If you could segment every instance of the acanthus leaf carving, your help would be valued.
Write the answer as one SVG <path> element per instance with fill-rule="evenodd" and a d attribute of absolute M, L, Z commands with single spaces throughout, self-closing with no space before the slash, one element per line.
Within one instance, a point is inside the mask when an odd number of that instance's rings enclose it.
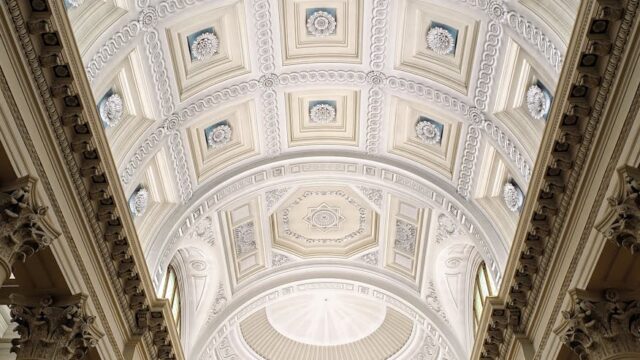
<path fill-rule="evenodd" d="M 210 323 L 215 317 L 217 315 L 226 307 L 228 301 L 223 283 L 220 282 L 217 290 L 215 299 L 209 311 L 207 319 L 207 323 Z"/>
<path fill-rule="evenodd" d="M 575 289 L 570 291 L 571 301 L 571 309 L 563 312 L 564 322 L 557 330 L 563 342 L 583 360 L 603 359 L 611 355 L 630 352 L 640 353 L 640 297 L 638 293 L 625 292 L 609 289 L 600 294 Z"/>
<path fill-rule="evenodd" d="M 18 358 L 63 360 L 80 359 L 84 357 L 89 349 L 95 346 L 101 335 L 91 329 L 95 318 L 86 314 L 83 307 L 86 297 L 85 295 L 77 295 L 65 298 L 53 299 L 50 295 L 39 298 L 28 298 L 15 294 L 10 294 L 12 322 L 17 323 L 16 330 L 20 337 L 12 340 L 11 351 L 17 354 Z"/>
<path fill-rule="evenodd" d="M 269 212 L 283 197 L 290 189 L 289 187 L 284 187 L 286 188 L 281 188 L 270 190 L 266 192 L 265 193 L 265 199 L 267 204 L 267 208 Z"/>
<path fill-rule="evenodd" d="M 291 261 L 292 261 L 292 259 L 285 255 L 277 253 L 272 254 L 272 267 L 278 267 L 282 265 Z"/>
<path fill-rule="evenodd" d="M 30 176 L 25 176 L 10 184 L 0 187 L 0 261 L 9 274 L 11 266 L 16 260 L 25 261 L 27 257 L 50 245 L 53 240 L 58 237 L 58 233 L 48 224 L 45 218 L 48 208 L 35 203 L 32 193 L 36 180 Z"/>
<path fill-rule="evenodd" d="M 383 206 L 382 205 L 384 198 L 383 191 L 379 189 L 364 186 L 360 186 L 359 188 L 363 195 L 370 201 L 379 209 Z"/>
<path fill-rule="evenodd" d="M 626 248 L 633 254 L 640 252 L 640 168 L 635 168 L 628 166 L 622 170 L 622 194 L 609 198 L 609 203 L 615 212 L 615 216 L 613 220 L 606 230 L 604 236 L 617 245 Z"/>
<path fill-rule="evenodd" d="M 379 261 L 379 253 L 377 250 L 360 256 L 359 260 L 365 263 L 373 266 L 377 266 Z"/>
<path fill-rule="evenodd" d="M 447 323 L 449 323 L 446 313 L 442 307 L 439 299 L 437 293 L 436 287 L 433 281 L 430 281 L 428 285 L 426 297 L 426 301 L 428 306 L 436 313 Z"/>

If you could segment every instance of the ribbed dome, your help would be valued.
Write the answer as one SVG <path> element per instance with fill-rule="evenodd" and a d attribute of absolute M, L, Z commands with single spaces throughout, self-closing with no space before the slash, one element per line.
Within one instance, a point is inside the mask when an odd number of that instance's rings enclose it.
<path fill-rule="evenodd" d="M 285 336 L 300 343 L 323 346 L 344 344 L 356 341 L 370 335 L 383 323 L 386 313 L 386 309 L 384 305 L 356 295 L 336 293 L 326 289 L 294 296 L 267 306 L 266 311 L 268 319 L 273 328 Z"/>

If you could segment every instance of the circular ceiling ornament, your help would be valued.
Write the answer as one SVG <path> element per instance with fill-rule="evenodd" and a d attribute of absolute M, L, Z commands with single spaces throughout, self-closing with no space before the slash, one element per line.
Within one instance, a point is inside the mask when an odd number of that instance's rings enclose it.
<path fill-rule="evenodd" d="M 386 80 L 386 75 L 383 73 L 379 71 L 371 71 L 367 73 L 366 78 L 366 82 L 371 85 L 374 86 L 382 86 L 385 84 Z"/>
<path fill-rule="evenodd" d="M 278 75 L 274 73 L 270 73 L 264 75 L 260 77 L 259 82 L 259 86 L 263 88 L 264 89 L 269 89 L 274 88 L 278 86 L 280 82 Z"/>
<path fill-rule="evenodd" d="M 503 199 L 508 209 L 514 212 L 519 212 L 524 202 L 524 195 L 522 191 L 516 184 L 511 181 L 507 181 L 503 187 Z"/>
<path fill-rule="evenodd" d="M 232 134 L 232 130 L 230 126 L 225 124 L 221 124 L 216 126 L 208 133 L 207 138 L 207 143 L 209 147 L 216 149 L 222 147 L 228 143 L 231 139 Z"/>
<path fill-rule="evenodd" d="M 142 216 L 145 212 L 147 208 L 149 199 L 149 191 L 143 187 L 139 187 L 133 194 L 130 199 L 129 202 L 130 211 L 133 215 L 137 217 Z"/>
<path fill-rule="evenodd" d="M 346 219 L 341 214 L 341 209 L 337 207 L 331 207 L 325 203 L 323 203 L 316 207 L 309 208 L 307 215 L 303 220 L 308 223 L 311 227 L 322 231 L 335 230 L 340 229 L 340 225 Z"/>
<path fill-rule="evenodd" d="M 443 28 L 439 27 L 432 27 L 428 32 L 426 38 L 428 48 L 440 55 L 448 55 L 452 53 L 454 49 L 454 39 L 450 32 Z"/>
<path fill-rule="evenodd" d="M 191 52 L 192 56 L 195 60 L 200 61 L 207 59 L 213 56 L 218 52 L 219 46 L 219 41 L 217 37 L 214 33 L 210 32 L 206 32 L 201 34 L 192 42 L 191 47 Z"/>
<path fill-rule="evenodd" d="M 469 119 L 473 124 L 480 125 L 484 123 L 484 115 L 482 111 L 476 107 L 474 106 L 473 106 L 469 108 L 467 115 Z"/>
<path fill-rule="evenodd" d="M 416 135 L 423 143 L 431 145 L 439 143 L 441 139 L 441 132 L 439 128 L 435 126 L 432 122 L 425 120 L 421 120 L 416 125 Z"/>
<path fill-rule="evenodd" d="M 99 106 L 99 114 L 101 119 L 108 127 L 112 127 L 116 125 L 121 119 L 123 115 L 124 104 L 122 98 L 117 94 L 112 94 L 101 102 Z"/>
<path fill-rule="evenodd" d="M 487 5 L 487 6 L 486 10 L 490 17 L 497 20 L 502 20 L 502 19 L 506 13 L 506 8 L 502 0 L 490 0 Z"/>
<path fill-rule="evenodd" d="M 332 15 L 327 12 L 323 11 L 317 11 L 307 18 L 307 28 L 310 33 L 315 36 L 326 36 L 330 35 L 335 34 L 337 23 L 335 19 Z"/>
<path fill-rule="evenodd" d="M 336 118 L 336 110 L 334 106 L 327 104 L 317 104 L 312 107 L 310 111 L 310 119 L 312 123 L 318 123 L 323 124 L 335 122 Z"/>
<path fill-rule="evenodd" d="M 331 211 L 327 210 L 319 210 L 313 214 L 311 221 L 318 227 L 322 228 L 326 228 L 333 227 L 337 224 L 338 220 L 336 214 Z"/>
<path fill-rule="evenodd" d="M 155 7 L 148 7 L 143 9 L 140 13 L 138 20 L 143 30 L 147 30 L 153 28 L 157 23 L 158 19 L 158 15 L 157 11 Z"/>
<path fill-rule="evenodd" d="M 526 96 L 527 107 L 531 116 L 536 119 L 541 119 L 546 116 L 550 108 L 551 102 L 550 96 L 537 85 L 533 85 L 529 87 Z"/>

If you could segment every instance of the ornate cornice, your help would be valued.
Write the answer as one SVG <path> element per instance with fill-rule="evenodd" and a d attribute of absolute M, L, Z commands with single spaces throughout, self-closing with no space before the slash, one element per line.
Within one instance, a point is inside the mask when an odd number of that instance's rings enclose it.
<path fill-rule="evenodd" d="M 20 111 L 7 82 L 4 72 L 0 68 L 0 88 L 7 102 L 16 125 L 21 135 L 21 139 L 25 145 L 32 160 L 43 187 L 50 201 L 54 213 L 59 222 L 63 236 L 67 239 L 73 239 L 70 229 L 64 220 L 62 209 L 55 197 L 55 192 L 48 178 L 35 146 L 27 129 L 25 121 L 21 116 Z M 82 262 L 78 261 L 77 263 L 80 274 L 87 287 L 87 291 L 92 298 L 97 298 L 97 293 L 95 288 L 91 282 L 91 278 L 86 268 Z M 94 302 L 95 310 L 98 317 L 101 323 L 108 323 L 107 316 L 100 302 Z M 106 339 L 115 349 L 117 346 L 117 342 L 113 333 L 110 328 L 104 327 Z M 81 258 L 80 252 L 74 241 L 66 241 L 73 257 L 77 259 Z M 122 355 L 118 352 L 114 352 L 113 356 L 118 359 L 123 359 Z"/>
<path fill-rule="evenodd" d="M 622 182 L 622 190 L 619 195 L 609 198 L 609 203 L 615 213 L 614 219 L 607 228 L 604 234 L 607 239 L 613 242 L 617 245 L 627 249 L 633 254 L 640 252 L 640 168 L 636 168 L 628 166 L 621 170 Z"/>
<path fill-rule="evenodd" d="M 58 237 L 59 233 L 49 225 L 46 219 L 48 208 L 36 203 L 33 192 L 35 187 L 36 179 L 29 176 L 25 176 L 11 183 L 0 186 L 0 264 L 5 270 L 7 275 L 11 273 L 12 264 L 17 260 L 24 262 L 28 257 L 50 245 L 52 241 Z"/>
<path fill-rule="evenodd" d="M 628 353 L 640 354 L 640 295 L 636 293 L 621 292 L 610 289 L 601 294 L 591 293 L 575 289 L 570 291 L 571 301 L 571 308 L 567 311 L 563 311 L 564 321 L 556 331 L 564 343 L 583 360 L 604 359 L 613 355 L 618 355 Z"/>
<path fill-rule="evenodd" d="M 65 360 L 82 359 L 90 348 L 95 346 L 97 341 L 102 335 L 93 329 L 94 317 L 86 315 L 84 308 L 86 296 L 82 295 L 54 299 L 50 296 L 34 297 L 28 297 L 12 294 L 10 298 L 10 314 L 13 322 L 17 324 L 15 331 L 19 334 L 19 338 L 12 339 L 11 352 L 17 353 L 17 359 L 40 359 Z"/>
<path fill-rule="evenodd" d="M 626 46 L 630 26 L 637 16 L 638 0 L 604 1 L 598 4 L 595 0 L 583 3 L 583 14 L 573 38 L 571 47 L 578 50 L 569 57 L 561 77 L 561 83 L 566 85 L 558 90 L 545 135 L 546 140 L 542 145 L 535 175 L 529 190 L 529 200 L 522 218 L 530 220 L 520 222 L 504 282 L 501 293 L 503 313 L 491 316 L 488 323 L 484 322 L 477 338 L 474 355 L 482 359 L 497 359 L 505 355 L 505 345 L 514 333 L 524 333 L 529 324 L 531 312 L 536 305 L 541 289 L 541 279 L 545 277 L 558 244 L 558 236 L 565 223 L 565 217 L 570 206 L 577 201 L 574 193 L 588 154 L 592 148 L 604 108 L 609 100 L 608 94 L 616 76 L 622 53 Z M 506 326 L 495 328 L 499 316 L 503 320 L 506 315 Z"/>
<path fill-rule="evenodd" d="M 80 57 L 75 48 L 69 45 L 72 38 L 61 3 L 33 0 L 24 4 L 14 0 L 6 0 L 8 8 L 31 73 L 39 91 L 41 103 L 46 112 L 53 133 L 82 206 L 83 218 L 88 219 L 96 242 L 118 299 L 121 313 L 127 319 L 129 333 L 143 335 L 150 350 L 155 352 L 155 358 L 166 359 L 182 358 L 176 332 L 166 323 L 170 313 L 168 307 L 158 302 L 154 296 L 150 280 L 142 281 L 146 274 L 145 265 L 136 263 L 142 256 L 133 250 L 131 241 L 137 241 L 128 212 L 127 202 L 118 184 L 118 178 L 110 158 L 104 135 L 100 136 L 101 126 L 86 79 L 81 79 Z M 30 7 L 26 12 L 22 5 Z M 89 106 L 83 106 L 83 102 L 89 102 Z"/>

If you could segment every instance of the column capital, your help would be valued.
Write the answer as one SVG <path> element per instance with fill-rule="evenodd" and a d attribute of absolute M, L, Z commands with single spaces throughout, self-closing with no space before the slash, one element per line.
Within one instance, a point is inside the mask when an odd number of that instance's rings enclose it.
<path fill-rule="evenodd" d="M 632 254 L 640 251 L 640 168 L 626 166 L 620 171 L 621 183 L 621 193 L 608 199 L 609 204 L 613 209 L 615 213 L 610 225 L 606 229 L 604 233 L 606 238 L 620 246 L 627 248 Z"/>
<path fill-rule="evenodd" d="M 86 315 L 84 308 L 87 295 L 77 295 L 54 298 L 48 295 L 36 297 L 27 297 L 17 294 L 10 294 L 12 322 L 17 323 L 16 330 L 20 337 L 12 340 L 12 346 L 11 351 L 17 354 L 17 360 L 71 360 L 82 359 L 90 348 L 94 346 L 101 335 L 93 328 L 95 317 Z"/>
<path fill-rule="evenodd" d="M 25 176 L 7 184 L 0 185 L 0 265 L 10 274 L 12 265 L 16 260 L 25 261 L 27 257 L 43 249 L 59 236 L 58 232 L 51 227 L 45 218 L 48 208 L 37 204 L 32 193 L 35 187 L 36 179 L 29 176 Z"/>
<path fill-rule="evenodd" d="M 604 359 L 621 354 L 635 353 L 640 355 L 640 296 L 638 292 L 626 292 L 609 289 L 601 293 L 596 293 L 575 289 L 569 292 L 571 299 L 571 309 L 563 312 L 564 322 L 556 331 L 564 343 L 583 360 Z"/>

